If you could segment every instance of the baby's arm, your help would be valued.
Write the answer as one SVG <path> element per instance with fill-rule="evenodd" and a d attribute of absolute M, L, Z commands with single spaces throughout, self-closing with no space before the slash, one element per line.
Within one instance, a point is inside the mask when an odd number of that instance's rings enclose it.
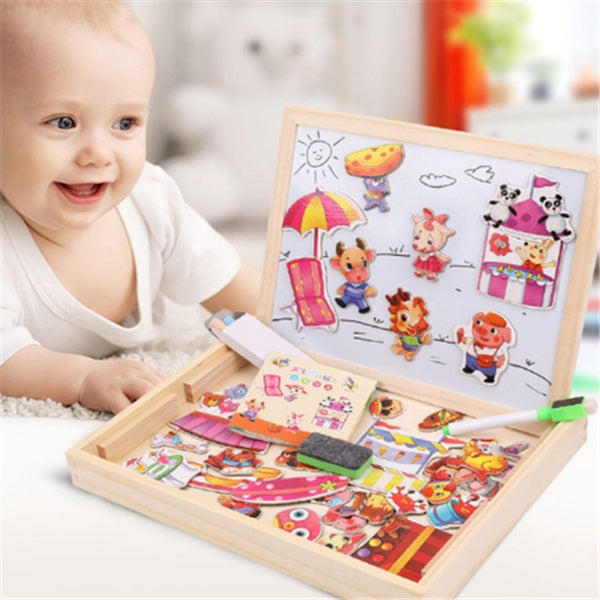
<path fill-rule="evenodd" d="M 232 311 L 240 311 L 255 314 L 257 307 L 261 276 L 260 272 L 257 267 L 248 262 L 246 259 L 242 258 L 240 269 L 230 283 L 216 294 L 201 303 L 208 310 L 214 313 L 222 309 L 226 308 Z"/>
<path fill-rule="evenodd" d="M 151 366 L 139 362 L 117 359 L 97 360 L 80 355 L 55 352 L 37 345 L 28 345 L 17 352 L 0 367 L 0 390 L 3 395 L 19 397 L 23 396 L 42 399 L 50 398 L 65 405 L 70 405 L 77 402 L 90 409 L 110 411 L 117 414 L 162 381 L 166 377 Z"/>

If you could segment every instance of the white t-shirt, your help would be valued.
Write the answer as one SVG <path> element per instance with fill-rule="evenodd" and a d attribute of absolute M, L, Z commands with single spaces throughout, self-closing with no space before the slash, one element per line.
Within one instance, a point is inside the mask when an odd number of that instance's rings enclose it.
<path fill-rule="evenodd" d="M 0 293 L 0 365 L 21 348 L 36 343 L 55 351 L 75 353 L 100 358 L 120 349 L 137 347 L 154 340 L 161 322 L 165 297 L 179 304 L 196 304 L 214 295 L 230 282 L 240 268 L 240 259 L 236 250 L 184 201 L 174 182 L 160 167 L 146 164 L 142 175 L 131 194 L 117 207 L 130 240 L 136 266 L 138 310 L 121 324 L 117 324 L 85 307 L 64 288 L 40 252 L 23 220 L 4 199 L 0 197 L 1 254 Z"/>

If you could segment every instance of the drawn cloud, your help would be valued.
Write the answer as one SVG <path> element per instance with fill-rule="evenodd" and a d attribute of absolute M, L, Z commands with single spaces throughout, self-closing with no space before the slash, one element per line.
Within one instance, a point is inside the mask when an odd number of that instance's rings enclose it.
<path fill-rule="evenodd" d="M 448 175 L 438 175 L 431 173 L 426 175 L 422 175 L 419 180 L 422 184 L 434 188 L 441 188 L 450 186 L 456 183 L 456 179 Z"/>
<path fill-rule="evenodd" d="M 490 183 L 495 175 L 494 171 L 492 170 L 491 166 L 487 165 L 481 165 L 474 168 L 464 170 L 466 174 L 474 179 L 483 183 Z"/>

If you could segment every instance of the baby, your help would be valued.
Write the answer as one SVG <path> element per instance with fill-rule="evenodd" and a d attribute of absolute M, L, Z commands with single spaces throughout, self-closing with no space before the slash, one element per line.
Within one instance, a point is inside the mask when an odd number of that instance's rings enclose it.
<path fill-rule="evenodd" d="M 153 53 L 141 24 L 122 2 L 39 2 L 2 0 L 0 107 L 2 118 L 0 157 L 1 280 L 0 285 L 0 391 L 6 396 L 50 397 L 67 405 L 78 402 L 89 408 L 118 412 L 162 381 L 164 375 L 146 364 L 123 360 L 99 360 L 119 349 L 136 347 L 155 339 L 166 297 L 182 305 L 200 302 L 211 312 L 223 307 L 252 312 L 257 302 L 259 273 L 241 261 L 235 249 L 184 203 L 173 181 L 158 167 L 145 163 L 146 126 L 154 77 Z"/>

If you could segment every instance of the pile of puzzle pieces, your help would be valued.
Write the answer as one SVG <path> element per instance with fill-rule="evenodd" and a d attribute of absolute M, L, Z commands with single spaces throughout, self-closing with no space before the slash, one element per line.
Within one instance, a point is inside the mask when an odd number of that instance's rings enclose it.
<path fill-rule="evenodd" d="M 509 472 L 528 446 L 525 442 L 504 446 L 492 439 L 462 440 L 435 433 L 446 424 L 464 415 L 441 408 L 411 428 L 420 430 L 416 435 L 399 425 L 402 406 L 399 400 L 387 397 L 373 398 L 370 408 L 372 423 L 357 439 L 357 443 L 373 450 L 373 462 L 361 476 L 355 479 L 325 472 L 298 462 L 296 447 L 276 445 L 246 437 L 227 429 L 228 418 L 237 410 L 247 390 L 243 383 L 215 393 L 208 392 L 201 395 L 197 409 L 173 421 L 151 438 L 148 450 L 141 456 L 129 457 L 122 465 L 145 476 L 181 489 L 182 493 L 213 492 L 219 505 L 254 518 L 261 518 L 272 526 L 413 581 L 421 580 L 425 568 L 451 537 L 481 505 L 495 496 Z"/>

